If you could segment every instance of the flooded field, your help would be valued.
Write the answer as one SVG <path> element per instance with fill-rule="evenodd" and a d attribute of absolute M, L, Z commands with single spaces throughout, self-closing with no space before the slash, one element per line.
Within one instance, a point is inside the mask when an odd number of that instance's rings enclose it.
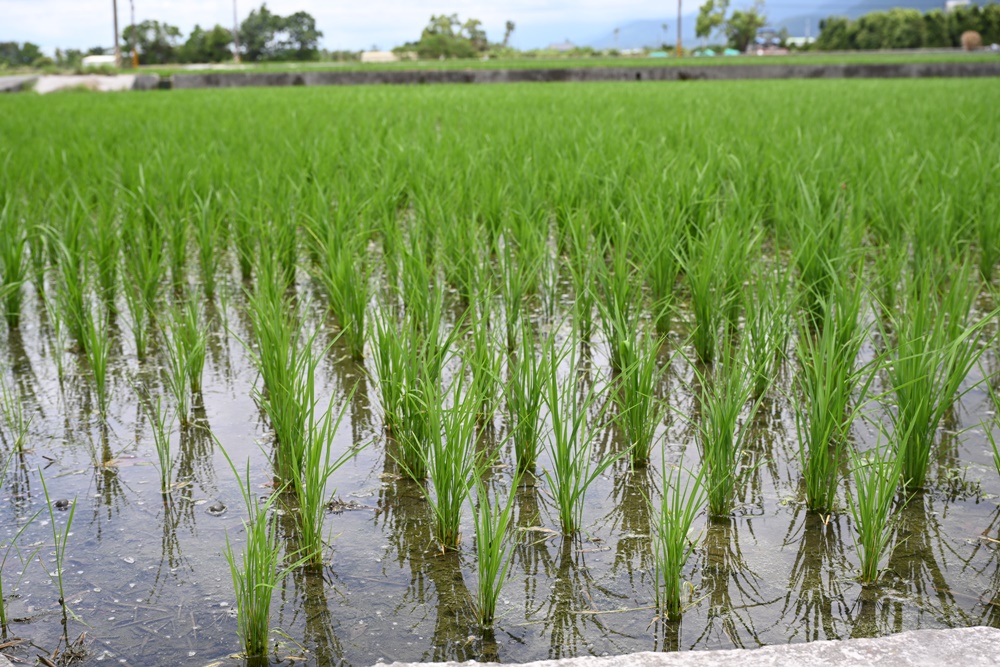
<path fill-rule="evenodd" d="M 651 650 L 703 650 L 883 635 L 908 630 L 1000 623 L 1000 481 L 989 434 L 996 431 L 997 322 L 993 268 L 1000 251 L 997 145 L 983 102 L 1000 94 L 995 83 L 927 81 L 766 83 L 683 86 L 513 86 L 503 89 L 222 91 L 102 97 L 81 94 L 0 100 L 0 262 L 2 413 L 0 417 L 0 545 L 4 656 L 82 665 L 374 664 L 381 661 L 486 660 L 506 662 Z M 239 571 L 254 517 L 241 494 L 241 479 L 272 534 L 282 576 L 272 594 L 266 655 L 247 658 L 229 553 Z M 669 582 L 658 546 L 665 533 L 663 494 L 698 474 L 704 492 L 684 541 L 692 550 L 680 563 L 680 612 L 667 611 Z M 865 580 L 858 486 L 867 470 L 906 458 L 890 499 L 874 581 Z M 482 622 L 482 508 L 510 509 L 494 621 Z M 563 508 L 559 489 L 562 446 L 583 469 L 576 506 Z M 847 386 L 818 456 L 809 439 L 825 413 L 809 408 Z M 837 385 L 806 379 L 823 364 L 824 334 L 835 356 L 849 350 Z M 457 533 L 445 531 L 445 492 L 457 494 Z M 318 492 L 319 542 L 310 542 L 306 508 Z M 927 459 L 913 462 L 922 418 L 929 427 Z M 719 464 L 711 446 L 732 436 L 729 465 Z M 938 399 L 929 407 L 906 393 L 912 386 Z M 902 374 L 916 360 L 929 360 L 927 373 Z M 665 104 L 679 111 L 669 123 L 653 110 Z"/>

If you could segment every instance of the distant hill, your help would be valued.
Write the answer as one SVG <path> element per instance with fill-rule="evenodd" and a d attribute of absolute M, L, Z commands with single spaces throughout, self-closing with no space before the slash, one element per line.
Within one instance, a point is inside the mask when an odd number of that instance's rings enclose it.
<path fill-rule="evenodd" d="M 791 36 L 803 36 L 808 31 L 814 38 L 819 32 L 819 21 L 832 16 L 844 16 L 850 18 L 857 18 L 873 11 L 886 11 L 895 7 L 911 8 L 924 12 L 936 9 L 944 9 L 944 0 L 863 0 L 853 3 L 841 1 L 818 2 L 814 8 L 803 11 L 802 3 L 797 7 L 782 6 L 770 7 L 765 6 L 770 25 L 776 28 L 786 28 Z M 590 46 L 596 49 L 629 49 L 649 47 L 658 47 L 663 43 L 674 44 L 676 40 L 676 15 L 662 19 L 647 19 L 625 22 L 620 25 L 617 40 L 613 29 L 580 44 Z M 682 39 L 686 45 L 696 44 L 695 29 L 696 12 L 682 17 Z M 668 26 L 665 34 L 662 26 L 665 22 Z M 709 41 L 721 41 L 718 35 Z"/>

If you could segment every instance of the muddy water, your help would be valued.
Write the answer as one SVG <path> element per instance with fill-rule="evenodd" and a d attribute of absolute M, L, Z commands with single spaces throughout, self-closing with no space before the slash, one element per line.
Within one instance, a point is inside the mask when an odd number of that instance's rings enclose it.
<path fill-rule="evenodd" d="M 444 554 L 435 547 L 424 489 L 403 479 L 385 450 L 376 386 L 334 345 L 320 369 L 324 396 L 342 396 L 358 384 L 333 447 L 371 443 L 334 476 L 338 504 L 326 519 L 332 540 L 325 567 L 295 570 L 274 594 L 273 625 L 278 629 L 273 664 L 370 664 L 384 660 L 497 660 L 505 662 L 650 650 L 702 650 L 881 635 L 903 630 L 1000 624 L 1000 570 L 997 566 L 1000 484 L 980 421 L 988 416 L 989 398 L 977 388 L 965 393 L 942 432 L 927 491 L 913 498 L 902 517 L 883 585 L 864 588 L 855 579 L 858 560 L 847 513 L 821 517 L 807 513 L 802 502 L 788 367 L 783 370 L 754 424 L 753 468 L 730 520 L 696 523 L 703 536 L 685 574 L 691 585 L 690 606 L 679 621 L 656 621 L 648 497 L 655 497 L 661 473 L 659 448 L 649 469 L 633 471 L 621 460 L 588 491 L 582 534 L 563 539 L 544 479 L 527 479 L 516 492 L 517 541 L 494 632 L 477 631 L 470 609 L 476 586 L 472 522 L 466 513 L 462 551 Z M 85 359 L 72 349 L 62 355 L 43 309 L 29 287 L 21 327 L 0 334 L 5 379 L 25 397 L 25 407 L 33 417 L 26 452 L 13 456 L 0 497 L 0 538 L 5 544 L 37 512 L 2 569 L 12 623 L 7 636 L 26 640 L 8 652 L 28 661 L 59 648 L 84 664 L 165 665 L 239 664 L 233 589 L 223 550 L 227 537 L 240 551 L 245 511 L 223 447 L 242 470 L 249 459 L 251 489 L 261 498 L 270 492 L 270 431 L 250 392 L 258 378 L 240 341 L 250 337 L 237 284 L 214 305 L 203 396 L 195 402 L 195 424 L 173 428 L 176 488 L 166 497 L 160 494 L 151 429 L 135 400 L 132 385 L 140 382 L 166 394 L 162 345 L 143 365 L 136 362 L 126 321 L 115 321 L 110 381 L 112 400 L 106 421 L 99 421 Z M 676 415 L 660 428 L 667 463 L 697 460 L 694 430 L 682 417 L 695 415 L 691 368 L 663 351 L 671 370 L 661 389 Z M 64 583 L 68 613 L 65 620 L 58 603 L 52 530 L 40 475 L 53 499 L 77 502 L 66 548 Z M 615 427 L 607 427 L 596 439 L 595 457 L 620 447 Z M 608 373 L 601 344 L 589 349 L 593 375 Z M 871 425 L 858 424 L 853 435 L 861 449 L 875 442 Z M 504 496 L 509 490 L 508 471 L 498 470 L 490 481 Z M 294 540 L 290 516 L 276 517 L 284 539 Z M 500 414 L 489 437 L 501 438 L 506 424 Z M 63 528 L 71 511 L 55 509 L 56 524 Z M 999 362 L 991 351 L 982 366 L 994 370 Z"/>

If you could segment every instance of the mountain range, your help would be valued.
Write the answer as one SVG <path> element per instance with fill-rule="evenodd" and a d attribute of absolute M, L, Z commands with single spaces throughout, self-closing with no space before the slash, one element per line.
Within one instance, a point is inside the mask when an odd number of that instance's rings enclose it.
<path fill-rule="evenodd" d="M 924 12 L 936 9 L 944 9 L 944 0 L 863 0 L 854 3 L 829 1 L 818 3 L 811 9 L 806 2 L 784 3 L 765 3 L 765 11 L 770 25 L 778 29 L 786 28 L 791 36 L 819 35 L 819 21 L 834 16 L 856 18 L 874 11 L 885 11 L 895 7 L 911 8 Z M 659 19 L 646 19 L 630 21 L 619 26 L 616 34 L 614 29 L 582 43 L 597 49 L 628 49 L 659 46 L 664 43 L 674 44 L 677 36 L 676 15 Z M 696 11 L 682 16 L 682 39 L 685 44 L 697 44 L 695 33 Z M 721 35 L 713 35 L 709 42 L 722 42 Z M 662 28 L 667 23 L 667 29 Z"/>

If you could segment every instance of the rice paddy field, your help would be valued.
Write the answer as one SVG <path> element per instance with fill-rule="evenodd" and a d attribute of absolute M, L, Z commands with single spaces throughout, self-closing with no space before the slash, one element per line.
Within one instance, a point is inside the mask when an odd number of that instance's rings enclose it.
<path fill-rule="evenodd" d="M 1000 623 L 1000 479 L 996 263 L 1000 257 L 999 84 L 985 80 L 815 81 L 178 91 L 168 93 L 0 97 L 0 599 L 0 650 L 18 660 L 86 665 L 374 664 L 379 661 L 492 660 L 504 662 L 649 650 L 709 650 Z"/>

